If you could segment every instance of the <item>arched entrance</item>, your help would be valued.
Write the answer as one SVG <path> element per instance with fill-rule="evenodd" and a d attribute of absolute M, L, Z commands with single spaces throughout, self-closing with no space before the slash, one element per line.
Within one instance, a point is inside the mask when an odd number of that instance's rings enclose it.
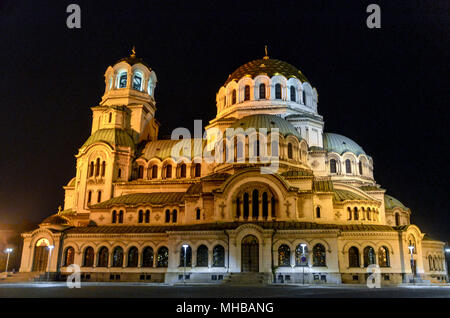
<path fill-rule="evenodd" d="M 246 235 L 248 236 L 244 237 L 241 243 L 241 272 L 259 272 L 259 244 L 258 240 L 255 236 L 251 235 Z"/>
<path fill-rule="evenodd" d="M 48 256 L 49 252 L 48 246 L 50 245 L 48 240 L 44 238 L 39 240 L 38 241 L 34 249 L 33 267 L 32 271 L 46 271 L 47 269 Z"/>

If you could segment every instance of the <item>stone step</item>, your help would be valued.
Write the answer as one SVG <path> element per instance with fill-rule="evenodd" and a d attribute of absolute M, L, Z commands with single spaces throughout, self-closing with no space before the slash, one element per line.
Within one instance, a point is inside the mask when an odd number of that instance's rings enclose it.
<path fill-rule="evenodd" d="M 6 283 L 25 282 L 33 281 L 38 277 L 39 277 L 45 273 L 41 272 L 21 272 L 13 273 L 9 272 L 7 276 L 6 275 L 2 275 L 0 281 L 0 283 Z M 5 274 L 7 273 L 3 273 L 1 274 Z"/>

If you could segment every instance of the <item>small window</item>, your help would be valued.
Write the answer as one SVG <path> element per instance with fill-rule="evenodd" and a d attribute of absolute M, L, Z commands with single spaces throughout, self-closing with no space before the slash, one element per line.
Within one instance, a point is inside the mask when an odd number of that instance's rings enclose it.
<path fill-rule="evenodd" d="M 175 223 L 177 222 L 177 210 L 174 209 L 172 213 L 172 222 Z"/>
<path fill-rule="evenodd" d="M 321 214 L 320 207 L 316 207 L 316 218 L 320 218 L 321 216 Z"/>
<path fill-rule="evenodd" d="M 183 164 L 181 164 L 180 169 L 180 178 L 186 178 L 186 166 L 183 162 Z"/>
<path fill-rule="evenodd" d="M 245 101 L 250 100 L 250 87 L 249 85 L 245 85 L 244 92 L 244 99 Z"/>
<path fill-rule="evenodd" d="M 88 198 L 87 203 L 90 204 L 92 199 L 92 191 L 89 191 L 88 194 Z"/>
<path fill-rule="evenodd" d="M 260 84 L 259 87 L 259 99 L 265 99 L 266 97 L 266 88 L 265 84 Z"/>
<path fill-rule="evenodd" d="M 201 218 L 201 211 L 198 207 L 196 210 L 196 220 L 200 220 Z"/>
<path fill-rule="evenodd" d="M 109 113 L 109 123 L 111 123 L 112 119 L 112 113 Z"/>
<path fill-rule="evenodd" d="M 118 172 L 118 178 L 121 178 L 121 170 L 119 167 Z"/>
<path fill-rule="evenodd" d="M 143 210 L 139 210 L 138 215 L 138 223 L 143 223 Z"/>
<path fill-rule="evenodd" d="M 290 97 L 291 101 L 295 102 L 296 100 L 296 90 L 294 86 L 291 86 L 290 89 Z"/>
<path fill-rule="evenodd" d="M 118 218 L 118 223 L 122 224 L 123 222 L 124 211 L 123 213 L 122 209 L 119 213 Z"/>
<path fill-rule="evenodd" d="M 102 191 L 99 191 L 98 194 L 98 198 L 97 202 L 100 203 L 101 201 L 101 199 Z"/>
<path fill-rule="evenodd" d="M 155 164 L 153 167 L 152 165 L 152 179 L 156 179 L 158 174 L 158 168 Z"/>
<path fill-rule="evenodd" d="M 362 163 L 360 160 L 358 165 L 359 169 L 359 174 L 362 175 L 363 175 L 363 170 Z"/>
<path fill-rule="evenodd" d="M 150 210 L 146 210 L 145 213 L 145 223 L 149 223 L 150 221 Z"/>
<path fill-rule="evenodd" d="M 170 210 L 166 210 L 165 213 L 165 223 L 169 223 L 170 221 Z"/>
<path fill-rule="evenodd" d="M 288 159 L 293 159 L 293 147 L 291 143 L 289 143 L 288 146 Z"/>
<path fill-rule="evenodd" d="M 138 177 L 139 179 L 143 179 L 144 172 L 144 168 L 143 166 L 139 166 L 138 169 Z"/>
<path fill-rule="evenodd" d="M 302 94 L 303 104 L 306 105 L 306 94 L 304 90 L 303 89 Z"/>
<path fill-rule="evenodd" d="M 282 84 L 276 84 L 275 87 L 275 97 L 276 99 L 280 99 L 282 98 L 281 85 Z"/>
<path fill-rule="evenodd" d="M 115 223 L 117 223 L 117 211 L 115 210 L 113 210 L 112 215 L 112 221 L 113 225 Z"/>
<path fill-rule="evenodd" d="M 232 103 L 233 105 L 236 104 L 236 91 L 237 90 L 233 89 L 232 94 Z"/>
<path fill-rule="evenodd" d="M 122 73 L 119 77 L 119 88 L 126 88 L 127 86 L 127 73 L 126 72 Z"/>
<path fill-rule="evenodd" d="M 167 165 L 166 168 L 166 178 L 172 178 L 172 167 L 171 165 Z"/>
<path fill-rule="evenodd" d="M 196 164 L 195 165 L 194 173 L 195 177 L 200 177 L 201 175 L 201 164 L 198 163 Z"/>
<path fill-rule="evenodd" d="M 337 168 L 336 161 L 335 159 L 331 159 L 330 162 L 330 173 L 335 173 L 337 172 Z"/>
<path fill-rule="evenodd" d="M 142 78 L 139 74 L 135 74 L 133 78 L 133 89 L 137 90 L 141 90 Z"/>
<path fill-rule="evenodd" d="M 348 158 L 345 162 L 346 172 L 347 174 L 351 174 L 352 172 L 351 166 L 351 162 Z"/>

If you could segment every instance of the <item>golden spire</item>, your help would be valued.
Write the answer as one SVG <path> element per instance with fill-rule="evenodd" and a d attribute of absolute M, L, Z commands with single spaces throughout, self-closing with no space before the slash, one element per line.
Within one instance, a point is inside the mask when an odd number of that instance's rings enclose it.
<path fill-rule="evenodd" d="M 132 54 L 130 56 L 134 58 L 136 56 L 135 47 L 134 45 L 132 49 Z"/>
<path fill-rule="evenodd" d="M 263 59 L 269 59 L 267 45 L 265 45 L 265 55 Z"/>

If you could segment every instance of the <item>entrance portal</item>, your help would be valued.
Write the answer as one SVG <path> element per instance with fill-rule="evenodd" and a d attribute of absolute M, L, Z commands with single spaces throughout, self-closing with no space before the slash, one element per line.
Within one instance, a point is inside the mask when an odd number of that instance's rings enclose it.
<path fill-rule="evenodd" d="M 241 248 L 241 272 L 259 272 L 259 245 L 258 240 L 254 235 L 249 235 L 242 239 Z"/>
<path fill-rule="evenodd" d="M 40 239 L 37 243 L 34 250 L 33 267 L 32 271 L 46 271 L 47 269 L 47 264 L 48 260 L 49 248 L 48 250 L 49 243 L 47 239 Z"/>

